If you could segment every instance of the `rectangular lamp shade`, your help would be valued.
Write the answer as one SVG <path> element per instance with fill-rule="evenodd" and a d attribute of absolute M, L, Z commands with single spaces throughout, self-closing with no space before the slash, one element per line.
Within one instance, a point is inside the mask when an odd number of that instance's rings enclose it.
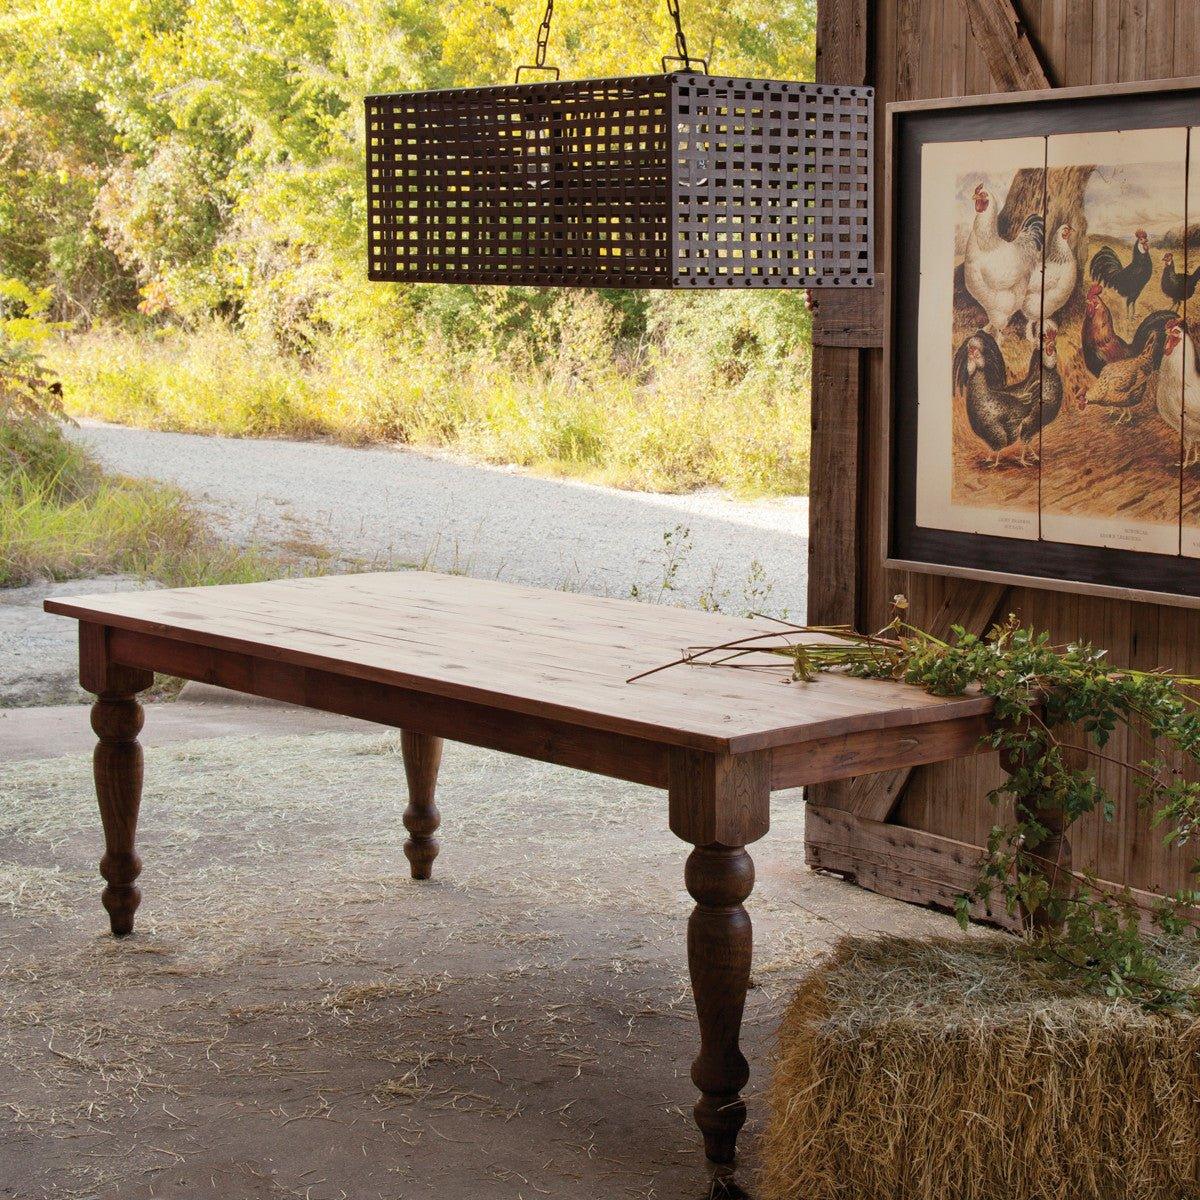
<path fill-rule="evenodd" d="M 383 281 L 640 288 L 813 287 L 870 286 L 873 282 L 873 89 L 721 77 L 684 72 L 664 75 L 392 94 L 366 97 L 368 278 Z"/>

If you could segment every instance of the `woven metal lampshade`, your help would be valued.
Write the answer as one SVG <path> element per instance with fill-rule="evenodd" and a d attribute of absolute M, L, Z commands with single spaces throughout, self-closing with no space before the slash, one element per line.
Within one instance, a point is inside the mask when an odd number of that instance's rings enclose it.
<path fill-rule="evenodd" d="M 873 89 L 733 78 L 683 72 L 664 75 L 379 95 L 366 98 L 369 278 L 389 281 L 642 288 L 847 287 L 873 284 Z"/>

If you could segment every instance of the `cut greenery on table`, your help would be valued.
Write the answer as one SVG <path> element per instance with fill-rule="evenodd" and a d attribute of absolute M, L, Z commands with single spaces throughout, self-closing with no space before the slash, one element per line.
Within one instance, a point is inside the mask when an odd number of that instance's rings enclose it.
<path fill-rule="evenodd" d="M 1136 778 L 1140 799 L 1168 845 L 1189 851 L 1200 833 L 1200 785 L 1184 771 L 1200 764 L 1200 679 L 1112 666 L 1103 651 L 1084 644 L 1054 645 L 1049 635 L 1023 627 L 1014 615 L 981 637 L 956 626 L 946 642 L 908 623 L 906 599 L 897 596 L 893 621 L 876 635 L 859 634 L 847 628 L 801 626 L 771 618 L 777 628 L 718 646 L 692 648 L 673 664 L 722 665 L 758 671 L 771 668 L 763 652 L 789 660 L 791 680 L 807 683 L 826 670 L 904 682 L 946 697 L 978 692 L 994 698 L 996 721 L 986 743 L 999 753 L 1008 777 L 989 799 L 1014 815 L 993 827 L 974 890 L 958 901 L 958 918 L 965 927 L 972 904 L 1000 892 L 1009 914 L 1022 916 L 1032 951 L 1110 995 L 1132 998 L 1151 1008 L 1197 1007 L 1200 993 L 1181 965 L 1180 948 L 1194 940 L 1200 891 L 1186 890 L 1162 896 L 1150 910 L 1138 905 L 1132 893 L 1100 882 L 1091 870 L 1072 871 L 1063 834 L 1074 822 L 1097 809 L 1111 822 L 1117 806 L 1092 769 L 1099 763 L 1117 764 Z M 1112 753 L 1110 738 L 1122 726 L 1154 743 L 1153 757 L 1138 763 Z"/>

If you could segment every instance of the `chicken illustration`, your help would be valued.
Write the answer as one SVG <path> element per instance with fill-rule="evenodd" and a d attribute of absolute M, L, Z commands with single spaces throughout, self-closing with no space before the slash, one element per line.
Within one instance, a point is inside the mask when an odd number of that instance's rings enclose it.
<path fill-rule="evenodd" d="M 1148 243 L 1148 235 L 1144 229 L 1137 229 L 1134 236 L 1133 255 L 1129 264 L 1122 265 L 1115 251 L 1110 246 L 1103 246 L 1092 257 L 1089 268 L 1092 279 L 1110 286 L 1124 298 L 1126 305 L 1126 316 L 1133 316 L 1139 296 L 1152 277 L 1153 269 Z"/>
<path fill-rule="evenodd" d="M 1030 278 L 1022 305 L 1022 311 L 1026 318 L 1026 335 L 1030 341 L 1036 340 L 1039 321 L 1049 322 L 1069 300 L 1075 289 L 1078 276 L 1078 264 L 1069 240 L 1073 232 L 1069 224 L 1061 224 L 1046 247 L 1044 263 L 1036 265 Z"/>
<path fill-rule="evenodd" d="M 1157 386 L 1156 407 L 1161 418 L 1176 435 L 1182 438 L 1184 468 L 1200 463 L 1200 378 L 1194 346 L 1179 321 L 1175 320 L 1166 330 L 1165 348 Z"/>
<path fill-rule="evenodd" d="M 1062 407 L 1063 387 L 1058 368 L 1055 330 L 1049 326 L 1042 334 L 1040 346 L 1033 351 L 1026 374 L 1014 384 L 1008 384 L 1006 364 L 996 340 L 982 328 L 964 341 L 954 356 L 954 381 L 957 391 L 965 393 L 967 414 L 972 429 L 992 453 L 988 467 L 999 467 L 1003 456 L 1014 447 L 1021 446 L 1017 464 L 1025 467 L 1038 461 L 1038 453 L 1030 446 L 1042 428 L 1057 417 Z"/>
<path fill-rule="evenodd" d="M 997 338 L 1003 335 L 1012 317 L 1021 310 L 1030 286 L 1031 275 L 1040 267 L 1044 230 L 1043 218 L 1038 214 L 1030 214 L 1013 240 L 1004 239 L 997 227 L 997 206 L 991 193 L 981 184 L 974 189 L 975 220 L 964 252 L 963 279 L 966 288 L 983 309 L 987 319 L 987 327 Z"/>
<path fill-rule="evenodd" d="M 1166 340 L 1163 327 L 1152 330 L 1142 351 L 1134 356 L 1105 365 L 1085 396 L 1082 407 L 1093 405 L 1107 409 L 1117 424 L 1130 424 L 1133 420 L 1134 411 L 1143 401 L 1151 390 L 1150 385 L 1161 362 Z"/>
<path fill-rule="evenodd" d="M 1191 299 L 1200 280 L 1200 266 L 1185 275 L 1174 268 L 1174 254 L 1168 251 L 1164 256 L 1164 264 L 1160 282 L 1163 293 L 1173 304 L 1177 312 L 1184 302 Z"/>
<path fill-rule="evenodd" d="M 1084 361 L 1092 376 L 1099 376 L 1107 364 L 1127 359 L 1142 352 L 1152 332 L 1157 329 L 1163 329 L 1176 315 L 1169 310 L 1161 309 L 1151 313 L 1139 324 L 1131 342 L 1126 342 L 1115 331 L 1111 312 L 1101 297 L 1103 286 L 1097 283 L 1090 286 L 1087 296 L 1081 334 L 1081 348 Z"/>

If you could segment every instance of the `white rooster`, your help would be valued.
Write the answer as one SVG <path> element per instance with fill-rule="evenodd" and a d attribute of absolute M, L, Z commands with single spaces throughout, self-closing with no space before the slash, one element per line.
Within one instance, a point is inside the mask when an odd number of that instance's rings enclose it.
<path fill-rule="evenodd" d="M 964 284 L 983 309 L 987 318 L 987 328 L 997 337 L 1003 336 L 1012 317 L 1021 309 L 1029 290 L 1031 276 L 1041 265 L 1044 225 L 1040 214 L 1030 214 L 1014 239 L 1008 240 L 1001 236 L 997 226 L 997 205 L 991 193 L 981 184 L 974 189 L 975 220 L 964 254 Z"/>
<path fill-rule="evenodd" d="M 1157 410 L 1162 419 L 1176 435 L 1182 434 L 1184 468 L 1200 463 L 1200 374 L 1197 370 L 1195 351 L 1191 341 L 1177 319 L 1166 325 L 1166 341 L 1158 379 L 1157 396 Z"/>
<path fill-rule="evenodd" d="M 1053 325 L 1052 319 L 1067 302 L 1075 290 L 1078 278 L 1078 261 L 1069 241 L 1073 231 L 1069 224 L 1061 224 L 1046 248 L 1044 261 L 1036 264 L 1030 277 L 1021 310 L 1026 319 L 1026 335 L 1029 341 L 1037 341 L 1039 323 L 1044 312 L 1044 321 Z"/>

